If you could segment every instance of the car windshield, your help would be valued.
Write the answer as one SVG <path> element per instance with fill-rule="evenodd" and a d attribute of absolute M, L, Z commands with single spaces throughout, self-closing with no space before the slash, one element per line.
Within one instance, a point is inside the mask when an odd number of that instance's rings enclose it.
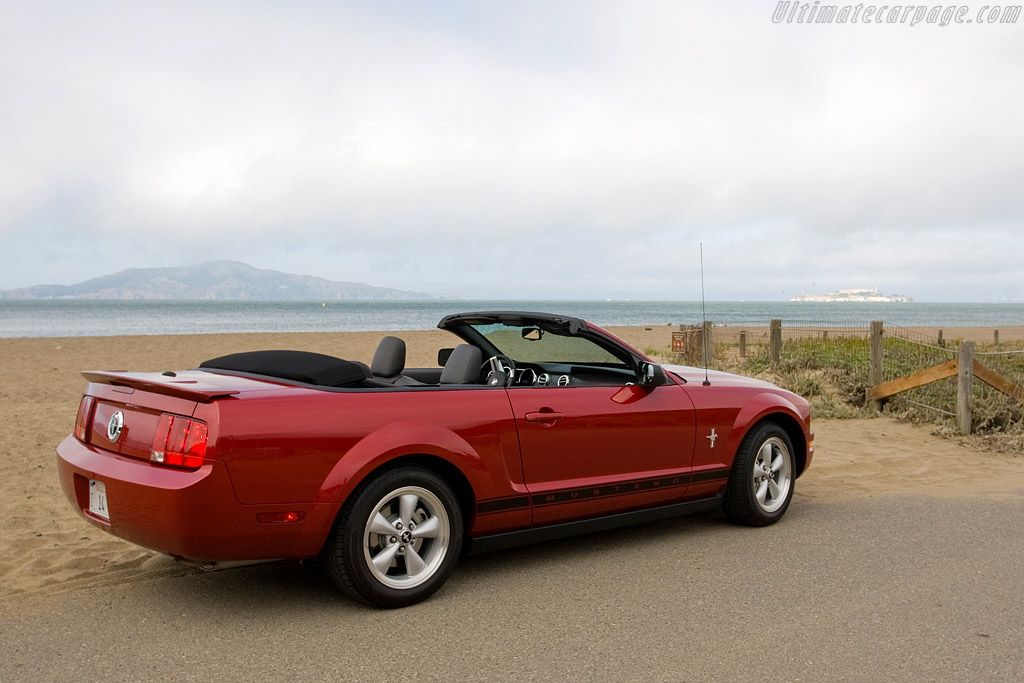
<path fill-rule="evenodd" d="M 537 327 L 493 323 L 470 325 L 501 352 L 515 361 L 605 364 L 624 366 L 623 361 L 586 338 L 571 336 L 557 329 L 543 330 Z"/>

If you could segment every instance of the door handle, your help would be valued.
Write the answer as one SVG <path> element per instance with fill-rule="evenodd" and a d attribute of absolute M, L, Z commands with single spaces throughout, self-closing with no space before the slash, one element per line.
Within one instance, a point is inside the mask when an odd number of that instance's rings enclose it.
<path fill-rule="evenodd" d="M 524 419 L 528 422 L 553 423 L 565 417 L 564 413 L 550 411 L 549 409 L 544 411 L 532 412 L 527 412 Z"/>

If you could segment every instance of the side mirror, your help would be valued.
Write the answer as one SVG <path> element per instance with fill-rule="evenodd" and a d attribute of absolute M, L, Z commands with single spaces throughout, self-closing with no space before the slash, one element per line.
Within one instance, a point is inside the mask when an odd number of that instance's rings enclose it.
<path fill-rule="evenodd" d="M 638 375 L 638 384 L 641 386 L 657 386 L 665 383 L 666 377 L 664 369 L 659 364 L 648 362 L 642 362 L 639 368 Z"/>
<path fill-rule="evenodd" d="M 528 327 L 522 329 L 522 338 L 526 340 L 532 341 L 536 341 L 541 339 L 543 335 L 543 331 L 539 328 L 535 327 Z"/>
<path fill-rule="evenodd" d="M 454 348 L 443 348 L 438 351 L 437 358 L 437 363 L 439 367 L 444 367 L 454 350 Z"/>

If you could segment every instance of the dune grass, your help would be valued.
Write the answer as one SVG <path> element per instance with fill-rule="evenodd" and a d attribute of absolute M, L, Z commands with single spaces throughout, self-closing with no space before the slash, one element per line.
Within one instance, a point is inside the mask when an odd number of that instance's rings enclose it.
<path fill-rule="evenodd" d="M 711 366 L 715 369 L 764 379 L 809 399 L 814 417 L 842 419 L 875 417 L 880 413 L 865 406 L 866 391 L 869 386 L 869 341 L 862 338 L 829 338 L 806 337 L 785 340 L 780 363 L 772 368 L 768 346 L 748 346 L 746 358 L 740 358 L 738 344 L 715 344 Z M 913 422 L 935 425 L 935 434 L 970 442 L 976 447 L 986 450 L 1024 455 L 1024 404 L 976 380 L 972 400 L 972 436 L 959 435 L 955 425 L 956 378 L 949 378 L 891 398 L 884 403 L 882 414 Z M 934 351 L 925 359 L 915 348 L 886 340 L 884 376 L 888 379 L 902 376 L 951 358 L 950 352 Z M 1009 376 L 1024 376 L 1024 355 L 985 356 L 988 347 L 978 346 L 979 360 L 995 365 L 993 369 Z M 674 355 L 666 348 L 648 348 L 643 351 L 650 356 L 670 361 Z"/>

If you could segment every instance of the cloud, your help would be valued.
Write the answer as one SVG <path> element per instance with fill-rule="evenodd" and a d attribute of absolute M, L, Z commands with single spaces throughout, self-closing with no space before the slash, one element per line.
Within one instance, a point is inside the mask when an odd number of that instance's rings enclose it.
<path fill-rule="evenodd" d="M 19 286 L 134 265 L 154 256 L 188 263 L 204 252 L 327 276 L 449 294 L 518 292 L 533 297 L 561 291 L 588 298 L 628 289 L 634 297 L 679 290 L 697 241 L 706 241 L 727 274 L 729 296 L 750 299 L 803 279 L 870 277 L 903 285 L 916 273 L 918 298 L 947 297 L 941 277 L 965 252 L 960 235 L 972 234 L 979 254 L 999 253 L 1024 213 L 1024 137 L 1015 119 L 1024 102 L 1016 77 L 1024 60 L 1016 26 L 774 25 L 766 3 L 387 3 L 111 3 L 26 3 L 10 9 L 0 30 L 0 96 L 7 103 L 0 118 L 0 236 L 26 255 L 41 233 L 102 247 L 100 259 L 84 265 L 73 251 L 11 269 L 0 286 Z M 1004 261 L 967 296 L 994 297 L 1021 275 L 1021 266 Z M 501 266 L 501 254 L 534 268 L 530 274 Z M 443 272 L 429 266 L 448 261 L 463 264 Z M 913 258 L 892 259 L 894 243 Z"/>

